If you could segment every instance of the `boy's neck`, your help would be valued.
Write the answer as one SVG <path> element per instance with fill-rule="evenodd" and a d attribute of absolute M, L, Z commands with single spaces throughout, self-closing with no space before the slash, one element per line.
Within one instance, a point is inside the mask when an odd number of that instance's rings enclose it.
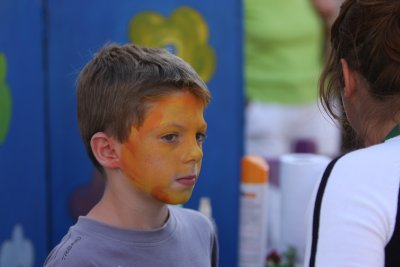
<path fill-rule="evenodd" d="M 139 192 L 130 186 L 119 183 L 115 183 L 108 181 L 105 191 L 99 203 L 94 206 L 92 210 L 88 213 L 88 217 L 116 227 L 140 230 L 149 230 L 162 227 L 168 219 L 168 205 L 152 198 L 148 195 Z M 117 181 L 122 181 L 119 179 L 114 179 Z"/>

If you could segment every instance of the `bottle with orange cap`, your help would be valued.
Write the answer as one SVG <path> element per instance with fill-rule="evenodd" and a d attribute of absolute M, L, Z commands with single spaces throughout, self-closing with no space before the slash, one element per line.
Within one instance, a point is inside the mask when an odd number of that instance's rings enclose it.
<path fill-rule="evenodd" d="M 269 167 L 264 158 L 257 156 L 253 156 L 249 155 L 242 158 L 241 167 L 240 202 L 239 242 L 239 267 L 263 267 L 265 263 L 265 259 L 267 251 L 267 192 L 269 173 Z"/>

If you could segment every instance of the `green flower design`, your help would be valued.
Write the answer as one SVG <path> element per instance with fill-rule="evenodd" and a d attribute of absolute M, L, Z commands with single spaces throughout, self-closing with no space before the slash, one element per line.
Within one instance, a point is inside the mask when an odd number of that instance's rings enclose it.
<path fill-rule="evenodd" d="M 6 75 L 7 64 L 5 55 L 1 53 L 0 54 L 0 143 L 1 145 L 4 141 L 6 137 L 8 130 L 11 117 L 11 97 L 9 88 L 5 81 Z"/>
<path fill-rule="evenodd" d="M 140 13 L 131 19 L 129 27 L 129 36 L 132 42 L 139 45 L 153 47 L 165 47 L 189 63 L 198 73 L 201 78 L 206 82 L 210 80 L 215 70 L 216 62 L 214 50 L 208 45 L 208 26 L 201 14 L 189 7 L 184 6 L 175 10 L 168 19 L 155 12 L 144 12 Z"/>

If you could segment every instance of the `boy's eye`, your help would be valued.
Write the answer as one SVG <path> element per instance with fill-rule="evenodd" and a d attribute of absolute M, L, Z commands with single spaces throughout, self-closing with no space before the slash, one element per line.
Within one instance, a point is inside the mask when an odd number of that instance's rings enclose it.
<path fill-rule="evenodd" d="M 198 133 L 197 132 L 196 137 L 198 143 L 203 143 L 206 138 L 206 134 L 204 133 Z"/>
<path fill-rule="evenodd" d="M 172 142 L 176 141 L 177 137 L 177 134 L 168 134 L 164 136 L 163 135 L 162 139 L 167 142 L 170 143 L 174 143 Z"/>

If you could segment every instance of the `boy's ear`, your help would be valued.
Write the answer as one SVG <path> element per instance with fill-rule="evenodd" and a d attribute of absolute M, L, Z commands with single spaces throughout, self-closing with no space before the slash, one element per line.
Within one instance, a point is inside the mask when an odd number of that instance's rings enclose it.
<path fill-rule="evenodd" d="M 342 58 L 340 61 L 341 61 L 342 70 L 343 74 L 344 82 L 344 96 L 348 98 L 352 96 L 355 92 L 357 88 L 357 81 L 356 72 L 351 69 L 348 64 L 346 60 Z"/>
<path fill-rule="evenodd" d="M 120 157 L 119 158 L 120 152 L 120 143 L 113 138 L 102 132 L 97 132 L 92 136 L 91 141 L 91 148 L 93 153 L 97 160 L 103 167 L 113 169 L 119 167 Z"/>

